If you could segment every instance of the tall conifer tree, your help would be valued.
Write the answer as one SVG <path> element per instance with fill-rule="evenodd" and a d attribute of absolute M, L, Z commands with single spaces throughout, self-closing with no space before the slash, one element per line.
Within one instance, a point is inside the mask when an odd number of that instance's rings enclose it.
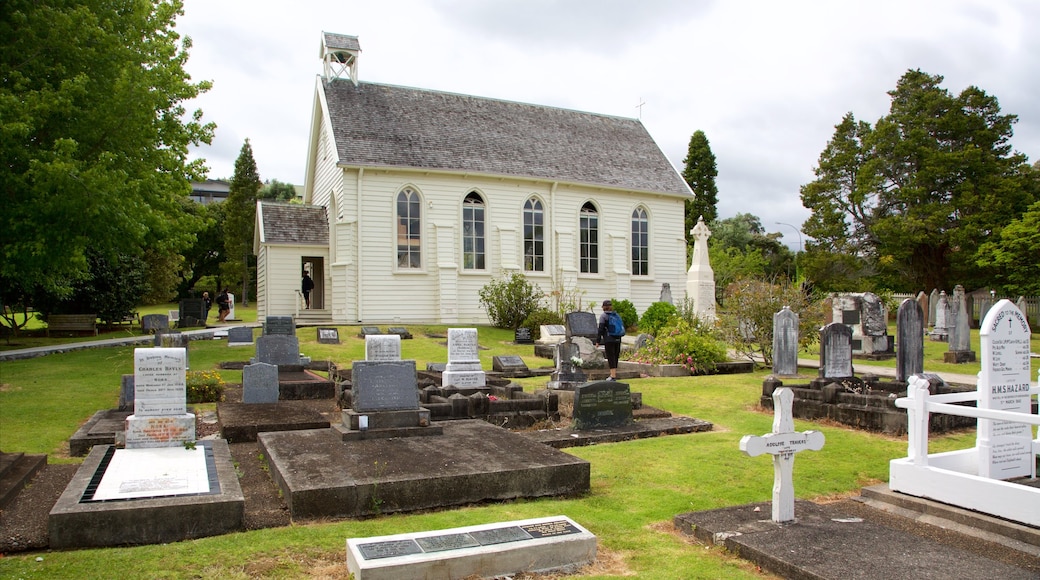
<path fill-rule="evenodd" d="M 248 306 L 249 275 L 251 271 L 252 249 L 254 234 L 257 195 L 262 185 L 249 140 L 246 139 L 236 160 L 234 174 L 231 181 L 227 200 L 224 236 L 224 246 L 227 259 L 223 266 L 224 273 L 231 279 L 240 279 L 242 284 L 241 303 Z"/>
<path fill-rule="evenodd" d="M 693 243 L 689 232 L 696 224 L 699 217 L 703 216 L 705 222 L 711 222 L 717 219 L 717 200 L 718 192 L 715 180 L 717 176 L 716 159 L 711 150 L 709 142 L 703 131 L 697 130 L 691 137 L 688 148 L 688 153 L 684 161 L 683 178 L 693 191 L 696 197 L 691 200 L 687 200 L 685 206 L 685 233 L 688 243 Z"/>

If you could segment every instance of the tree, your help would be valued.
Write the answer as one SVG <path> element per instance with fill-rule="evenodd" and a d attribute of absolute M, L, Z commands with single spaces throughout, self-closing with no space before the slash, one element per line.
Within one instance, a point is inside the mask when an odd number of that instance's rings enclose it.
<path fill-rule="evenodd" d="M 781 233 L 767 233 L 758 217 L 748 213 L 740 213 L 733 217 L 714 222 L 709 226 L 713 234 L 709 242 L 709 256 L 715 276 L 717 300 L 721 302 L 724 297 L 722 293 L 728 284 L 742 277 L 764 280 L 774 280 L 780 277 L 793 277 L 794 269 L 794 256 L 790 249 L 778 241 Z"/>
<path fill-rule="evenodd" d="M 275 179 L 269 181 L 263 185 L 258 194 L 258 199 L 277 201 L 291 202 L 296 199 L 296 189 L 292 184 L 281 182 Z"/>
<path fill-rule="evenodd" d="M 684 161 L 683 178 L 693 191 L 695 195 L 694 199 L 687 200 L 685 204 L 685 230 L 688 244 L 692 245 L 693 241 L 689 233 L 702 215 L 707 224 L 717 219 L 717 199 L 718 193 L 715 181 L 717 176 L 716 159 L 711 150 L 708 140 L 702 131 L 698 130 L 691 136 L 688 148 L 688 153 Z"/>
<path fill-rule="evenodd" d="M 822 154 L 816 172 L 817 179 L 801 188 L 803 205 L 814 212 L 802 230 L 814 240 L 807 246 L 808 263 L 822 265 L 820 255 L 841 256 L 848 266 L 842 274 L 870 275 L 880 287 L 911 291 L 923 288 L 950 287 L 957 282 L 971 288 L 988 284 L 994 273 L 979 265 L 979 245 L 1022 213 L 1036 197 L 1023 171 L 1025 157 L 1011 150 L 1010 140 L 1016 116 L 1001 114 L 997 99 L 972 86 L 955 96 L 940 86 L 943 78 L 912 69 L 903 75 L 891 95 L 890 113 L 871 126 L 846 115 Z M 859 279 L 846 279 L 845 284 L 858 286 Z"/>
<path fill-rule="evenodd" d="M 809 346 L 817 339 L 824 312 L 822 302 L 815 301 L 799 287 L 786 280 L 774 283 L 746 278 L 740 278 L 727 286 L 725 308 L 721 311 L 720 325 L 727 342 L 738 353 L 753 361 L 760 358 L 766 365 L 772 365 L 773 315 L 788 305 L 792 311 L 799 315 L 799 342 L 803 348 Z"/>
<path fill-rule="evenodd" d="M 246 139 L 236 160 L 234 174 L 230 183 L 228 197 L 225 203 L 224 244 L 226 259 L 221 269 L 228 278 L 241 280 L 242 287 L 241 300 L 242 305 L 248 305 L 248 294 L 255 224 L 256 202 L 261 183 L 249 140 Z"/>
<path fill-rule="evenodd" d="M 1003 290 L 1012 295 L 1040 295 L 1040 226 L 1040 200 L 1031 206 L 1027 212 L 1007 225 L 1001 232 L 999 238 L 985 242 L 980 249 L 979 255 L 980 265 L 992 268 L 998 272 L 996 279 Z"/>
<path fill-rule="evenodd" d="M 226 203 L 200 204 L 190 200 L 185 200 L 186 210 L 199 220 L 200 225 L 194 243 L 183 252 L 184 261 L 177 288 L 178 296 L 185 297 L 195 295 L 195 285 L 205 276 L 220 276 L 220 265 L 224 260 L 224 216 Z"/>
<path fill-rule="evenodd" d="M 209 89 L 209 82 L 192 83 L 184 68 L 191 42 L 175 33 L 175 19 L 183 13 L 181 0 L 124 2 L 89 0 L 61 2 L 7 0 L 0 5 L 0 187 L 0 298 L 5 304 L 28 303 L 39 295 L 57 299 L 70 297 L 78 282 L 92 278 L 89 254 L 98 253 L 111 263 L 121 256 L 140 257 L 147 246 L 165 254 L 186 245 L 192 232 L 181 222 L 176 200 L 190 193 L 190 180 L 201 178 L 206 169 L 201 161 L 187 162 L 188 146 L 211 142 L 214 125 L 201 123 L 201 110 L 187 115 L 182 103 Z"/>

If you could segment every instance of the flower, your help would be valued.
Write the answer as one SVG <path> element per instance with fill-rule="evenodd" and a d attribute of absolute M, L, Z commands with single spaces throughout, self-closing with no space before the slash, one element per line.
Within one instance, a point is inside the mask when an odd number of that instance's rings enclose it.
<path fill-rule="evenodd" d="M 580 357 L 576 356 L 572 356 L 570 359 L 572 366 L 580 368 L 583 364 L 583 360 Z"/>

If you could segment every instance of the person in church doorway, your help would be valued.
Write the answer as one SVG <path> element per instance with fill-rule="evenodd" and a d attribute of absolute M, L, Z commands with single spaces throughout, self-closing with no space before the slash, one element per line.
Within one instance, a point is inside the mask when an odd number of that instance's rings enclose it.
<path fill-rule="evenodd" d="M 302 292 L 304 297 L 306 309 L 310 309 L 311 302 L 310 298 L 310 294 L 315 285 L 314 282 L 307 271 L 304 271 L 302 281 Z"/>
<path fill-rule="evenodd" d="M 617 367 L 621 349 L 622 338 L 625 334 L 624 325 L 619 314 L 613 310 L 611 299 L 603 300 L 602 307 L 603 311 L 599 318 L 598 333 L 596 344 L 603 344 L 610 375 L 607 381 L 616 381 Z"/>

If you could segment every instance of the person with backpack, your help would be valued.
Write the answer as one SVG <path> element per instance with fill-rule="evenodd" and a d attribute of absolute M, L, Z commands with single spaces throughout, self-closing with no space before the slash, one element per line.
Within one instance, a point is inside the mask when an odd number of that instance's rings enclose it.
<path fill-rule="evenodd" d="M 611 299 L 607 299 L 602 302 L 603 313 L 599 317 L 597 345 L 603 344 L 610 375 L 607 381 L 616 381 L 616 375 L 622 339 L 625 333 L 624 324 L 619 314 L 613 311 Z"/>

